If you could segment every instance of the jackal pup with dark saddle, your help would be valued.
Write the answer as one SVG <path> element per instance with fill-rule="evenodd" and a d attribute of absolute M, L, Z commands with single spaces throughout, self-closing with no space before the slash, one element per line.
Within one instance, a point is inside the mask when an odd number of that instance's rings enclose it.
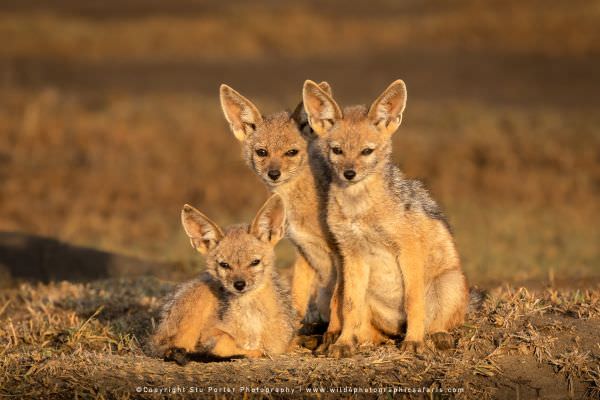
<path fill-rule="evenodd" d="M 196 279 L 180 286 L 166 303 L 163 309 L 161 321 L 152 339 L 153 348 L 159 355 L 182 364 L 186 362 L 190 353 L 198 353 L 214 357 L 225 358 L 239 356 L 253 358 L 284 353 L 288 350 L 294 335 L 294 313 L 287 290 L 274 270 L 274 246 L 285 233 L 285 212 L 283 203 L 279 195 L 274 195 L 263 206 L 250 225 L 235 225 L 223 230 L 202 213 L 188 205 L 184 206 L 181 217 L 184 228 L 194 248 L 206 256 L 207 270 Z"/>

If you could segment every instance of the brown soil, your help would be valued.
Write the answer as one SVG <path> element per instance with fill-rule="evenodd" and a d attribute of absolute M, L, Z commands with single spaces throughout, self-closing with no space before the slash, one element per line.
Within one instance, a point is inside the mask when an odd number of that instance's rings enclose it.
<path fill-rule="evenodd" d="M 444 398 L 593 398 L 600 393 L 600 345 L 597 332 L 600 328 L 600 293 L 598 289 L 581 291 L 548 289 L 532 292 L 525 289 L 500 288 L 491 290 L 481 309 L 470 314 L 467 323 L 453 333 L 457 344 L 455 349 L 443 352 L 432 350 L 431 341 L 423 354 L 413 355 L 400 352 L 394 340 L 378 348 L 363 348 L 354 357 L 340 360 L 314 356 L 308 349 L 299 348 L 293 353 L 271 359 L 210 362 L 192 361 L 184 367 L 152 357 L 146 350 L 147 336 L 156 322 L 160 298 L 174 286 L 154 279 L 101 280 L 90 284 L 59 284 L 23 286 L 19 289 L 0 292 L 0 344 L 1 348 L 0 394 L 28 398 L 61 398 L 76 392 L 83 396 L 110 398 L 160 397 L 148 390 L 186 390 L 165 397 L 189 398 L 191 390 L 201 391 L 210 398 L 239 397 L 242 386 L 258 391 L 245 394 L 251 398 L 289 398 L 293 389 L 295 397 L 367 397 L 388 398 L 396 390 L 416 398 L 424 397 L 418 391 L 429 390 Z"/>

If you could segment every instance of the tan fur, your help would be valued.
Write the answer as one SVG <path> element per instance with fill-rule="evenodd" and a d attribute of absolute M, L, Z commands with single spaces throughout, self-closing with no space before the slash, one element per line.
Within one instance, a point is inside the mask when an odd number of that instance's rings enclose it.
<path fill-rule="evenodd" d="M 282 112 L 267 116 L 262 116 L 254 104 L 227 85 L 221 85 L 220 95 L 223 111 L 236 137 L 242 142 L 243 156 L 248 165 L 264 182 L 271 191 L 280 195 L 286 205 L 287 232 L 286 236 L 292 241 L 298 250 L 292 283 L 292 299 L 299 318 L 311 322 L 317 322 L 316 319 L 329 320 L 331 295 L 336 280 L 336 265 L 340 260 L 330 233 L 327 228 L 324 213 L 330 180 L 325 163 L 319 151 L 314 145 L 315 137 L 307 122 L 307 117 L 300 104 L 293 113 Z M 310 299 L 315 299 L 318 316 L 306 315 Z M 271 170 L 279 170 L 281 174 L 276 181 L 268 176 Z M 330 91 L 329 86 L 325 83 L 320 83 L 321 90 Z M 298 154 L 291 154 L 289 150 L 294 150 Z M 258 151 L 264 151 L 261 156 Z"/>
<path fill-rule="evenodd" d="M 274 195 L 264 204 L 251 225 L 239 225 L 230 227 L 223 233 L 217 225 L 201 213 L 190 206 L 185 206 L 182 212 L 182 222 L 194 248 L 206 255 L 207 269 L 200 277 L 179 287 L 163 309 L 162 319 L 151 341 L 156 352 L 162 356 L 175 349 L 182 349 L 186 352 L 201 352 L 220 357 L 240 356 L 255 357 L 286 352 L 292 340 L 294 312 L 288 299 L 288 294 L 274 271 L 274 246 L 283 235 L 285 216 L 284 206 L 279 196 Z M 244 288 L 235 287 L 244 281 Z"/>
<path fill-rule="evenodd" d="M 330 95 L 324 92 L 313 82 L 307 81 L 303 89 L 304 104 L 311 124 L 320 137 L 320 147 L 330 166 L 333 174 L 327 210 L 327 222 L 339 246 L 343 259 L 340 290 L 334 295 L 341 305 L 341 334 L 335 344 L 330 347 L 330 355 L 341 356 L 351 354 L 357 344 L 376 342 L 379 338 L 373 332 L 395 335 L 401 333 L 401 328 L 406 322 L 407 330 L 403 347 L 416 349 L 422 346 L 425 333 L 432 333 L 432 338 L 440 343 L 448 339 L 447 331 L 462 323 L 466 311 L 468 296 L 467 286 L 453 239 L 439 208 L 419 182 L 406 179 L 391 162 L 391 134 L 399 127 L 406 100 L 406 90 L 403 81 L 395 81 L 369 108 L 361 106 L 340 109 Z M 349 170 L 355 172 L 351 180 L 346 175 Z"/>

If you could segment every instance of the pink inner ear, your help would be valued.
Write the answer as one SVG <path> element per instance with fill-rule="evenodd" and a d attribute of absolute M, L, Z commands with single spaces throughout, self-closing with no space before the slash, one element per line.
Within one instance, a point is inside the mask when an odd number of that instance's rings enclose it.
<path fill-rule="evenodd" d="M 201 227 L 201 225 L 199 225 L 197 221 L 196 221 L 192 218 L 190 218 L 187 223 L 186 225 L 189 235 L 194 238 L 202 238 L 203 234 Z"/>
<path fill-rule="evenodd" d="M 339 108 L 333 99 L 328 99 L 328 94 L 315 83 L 305 86 L 305 96 L 306 106 L 309 115 L 312 114 L 313 118 L 319 120 L 325 120 L 340 118 L 340 112 Z"/>
<path fill-rule="evenodd" d="M 258 110 L 251 102 L 235 92 L 228 91 L 224 96 L 224 101 L 226 105 L 228 117 L 232 120 L 231 122 L 235 127 L 246 131 L 247 127 L 243 126 L 249 122 L 255 123 L 260 121 L 262 118 Z"/>
<path fill-rule="evenodd" d="M 317 93 L 313 91 L 310 98 L 308 99 L 307 103 L 310 109 L 312 109 L 312 114 L 315 114 L 315 116 L 320 116 L 324 111 L 326 107 L 326 105 L 323 99 Z"/>
<path fill-rule="evenodd" d="M 231 107 L 232 115 L 234 116 L 234 120 L 233 122 L 236 126 L 236 128 L 242 129 L 246 128 L 244 126 L 244 116 L 242 104 L 241 104 L 237 101 L 232 99 L 232 103 Z"/>

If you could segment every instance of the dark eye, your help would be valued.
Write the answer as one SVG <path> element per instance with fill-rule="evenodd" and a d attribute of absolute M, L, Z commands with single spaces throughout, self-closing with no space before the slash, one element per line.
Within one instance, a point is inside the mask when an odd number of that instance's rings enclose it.
<path fill-rule="evenodd" d="M 254 152 L 260 157 L 264 157 L 268 156 L 268 151 L 264 149 L 258 149 Z"/>
<path fill-rule="evenodd" d="M 258 259 L 253 260 L 250 264 L 252 266 L 257 266 L 260 262 L 260 260 Z"/>
<path fill-rule="evenodd" d="M 375 149 L 370 148 L 366 148 L 362 150 L 361 153 L 364 156 L 371 154 L 374 150 Z"/>
<path fill-rule="evenodd" d="M 285 154 L 286 156 L 291 157 L 292 157 L 298 154 L 299 151 L 296 149 L 292 149 L 288 150 Z"/>
<path fill-rule="evenodd" d="M 337 147 L 332 147 L 331 150 L 334 154 L 339 155 L 343 154 L 343 152 L 341 148 L 336 146 Z"/>
<path fill-rule="evenodd" d="M 230 265 L 228 263 L 224 262 L 219 262 L 219 266 L 224 269 L 231 269 Z"/>

